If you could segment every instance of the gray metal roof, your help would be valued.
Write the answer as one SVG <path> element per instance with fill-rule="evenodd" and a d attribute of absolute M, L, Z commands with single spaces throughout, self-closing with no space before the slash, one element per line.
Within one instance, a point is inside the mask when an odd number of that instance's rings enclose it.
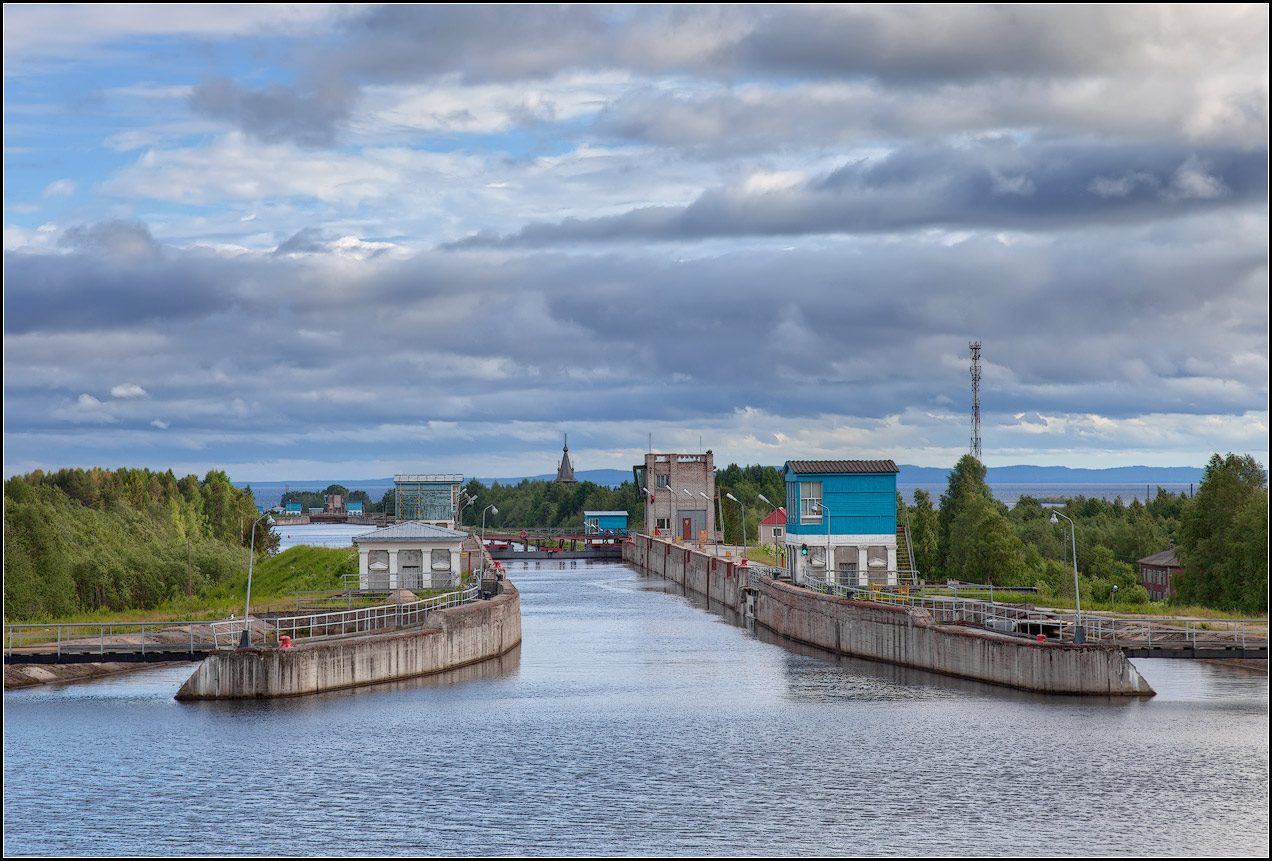
<path fill-rule="evenodd" d="M 627 517 L 629 513 L 625 510 L 612 511 L 596 510 L 584 510 L 584 517 L 601 516 L 620 516 Z"/>
<path fill-rule="evenodd" d="M 1168 567 L 1182 567 L 1176 558 L 1174 548 L 1137 560 L 1141 565 Z"/>
<path fill-rule="evenodd" d="M 791 472 L 797 474 L 840 474 L 847 473 L 851 474 L 868 473 L 898 473 L 899 469 L 893 460 L 845 460 L 823 461 L 792 461 L 785 463 Z"/>
<path fill-rule="evenodd" d="M 463 484 L 463 474 L 394 474 L 394 482 L 413 482 Z"/>
<path fill-rule="evenodd" d="M 414 521 L 379 529 L 353 537 L 352 542 L 402 541 L 449 542 L 461 540 L 467 537 L 468 533 Z"/>

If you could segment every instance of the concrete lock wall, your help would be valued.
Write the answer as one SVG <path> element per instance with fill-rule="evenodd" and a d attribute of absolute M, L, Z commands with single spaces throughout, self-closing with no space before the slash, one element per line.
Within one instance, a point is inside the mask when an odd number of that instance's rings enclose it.
<path fill-rule="evenodd" d="M 304 643 L 288 649 L 263 647 L 211 656 L 204 660 L 175 696 L 179 700 L 263 698 L 296 696 L 408 678 L 454 669 L 502 655 L 521 643 L 520 595 L 508 580 L 502 581 L 502 592 L 492 598 L 430 613 L 425 626 L 327 641 Z"/>
<path fill-rule="evenodd" d="M 782 636 L 838 654 L 861 657 L 1027 690 L 1047 693 L 1151 696 L 1154 692 L 1122 652 L 1112 646 L 1047 643 L 934 623 L 927 610 L 842 599 L 762 576 L 755 599 L 755 621 Z M 625 545 L 625 560 L 649 572 L 663 576 L 743 612 L 748 571 L 742 566 L 712 558 L 697 550 L 668 544 L 641 534 Z"/>

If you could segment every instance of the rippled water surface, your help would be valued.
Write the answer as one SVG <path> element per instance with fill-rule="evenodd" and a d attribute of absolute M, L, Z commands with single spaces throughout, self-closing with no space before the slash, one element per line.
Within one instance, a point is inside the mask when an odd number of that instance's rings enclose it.
<path fill-rule="evenodd" d="M 6 854 L 499 855 L 1260 855 L 1268 853 L 1268 690 L 1266 676 L 1197 661 L 1137 661 L 1159 696 L 1145 701 L 1034 696 L 884 665 L 790 649 L 732 623 L 662 580 L 611 565 L 521 563 L 510 572 L 522 595 L 524 645 L 504 659 L 447 675 L 312 697 L 271 702 L 179 704 L 172 697 L 191 666 L 150 669 L 95 682 L 4 694 L 4 849 Z"/>

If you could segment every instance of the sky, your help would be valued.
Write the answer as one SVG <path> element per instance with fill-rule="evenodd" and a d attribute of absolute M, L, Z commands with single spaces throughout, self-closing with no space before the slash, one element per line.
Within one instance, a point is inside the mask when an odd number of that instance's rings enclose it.
<path fill-rule="evenodd" d="M 1268 6 L 983 6 L 69 6 L 4 4 L 4 473 L 93 466 L 227 472 L 238 481 L 378 478 L 405 471 L 524 476 L 554 471 L 566 434 L 575 469 L 628 468 L 648 451 L 714 452 L 717 464 L 860 458 L 948 468 L 970 449 L 972 391 L 968 342 L 982 342 L 981 441 L 985 465 L 1204 466 L 1212 453 L 1248 453 L 1268 465 Z"/>

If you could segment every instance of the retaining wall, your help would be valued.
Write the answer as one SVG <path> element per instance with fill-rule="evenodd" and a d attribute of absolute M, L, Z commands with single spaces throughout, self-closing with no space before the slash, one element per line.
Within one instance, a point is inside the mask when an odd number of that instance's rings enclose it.
<path fill-rule="evenodd" d="M 837 598 L 795 586 L 787 581 L 761 577 L 755 597 L 754 613 L 757 623 L 786 638 L 840 654 L 861 657 L 1027 690 L 1047 693 L 1151 696 L 1154 692 L 1121 651 L 1110 646 L 1043 643 L 1003 634 L 935 624 L 927 610 Z M 625 547 L 625 560 L 651 573 L 659 574 L 735 609 L 744 611 L 748 573 L 744 567 L 727 560 L 717 560 L 694 548 L 670 544 L 644 536 L 635 536 Z"/>
<path fill-rule="evenodd" d="M 521 642 L 520 594 L 506 578 L 501 593 L 488 600 L 481 600 L 430 614 L 424 627 L 326 641 L 304 642 L 292 648 L 260 647 L 216 655 L 205 659 L 177 693 L 177 700 L 235 699 L 298 696 L 431 674 L 469 665 L 507 653 Z"/>

